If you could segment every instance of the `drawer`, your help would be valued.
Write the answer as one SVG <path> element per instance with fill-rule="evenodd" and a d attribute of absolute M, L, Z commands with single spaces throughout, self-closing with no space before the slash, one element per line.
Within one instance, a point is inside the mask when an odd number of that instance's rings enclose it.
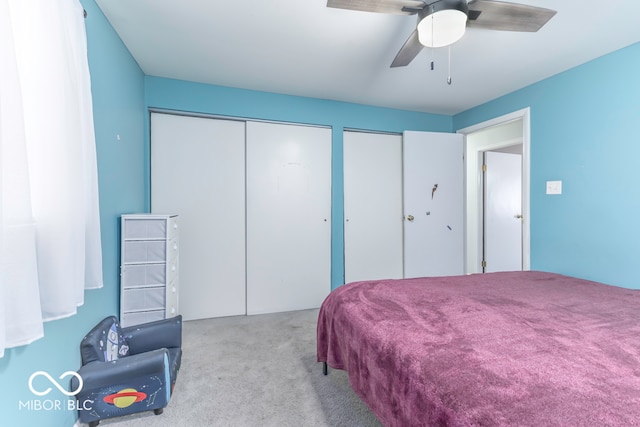
<path fill-rule="evenodd" d="M 128 289 L 124 289 L 121 301 L 122 305 L 121 310 L 126 312 L 129 311 L 154 310 L 161 310 L 165 308 L 165 302 L 166 290 L 164 286 L 162 287 Z"/>
<path fill-rule="evenodd" d="M 163 219 L 126 219 L 124 222 L 124 227 L 123 234 L 125 239 L 148 238 L 165 238 L 167 234 L 167 221 Z"/>
<path fill-rule="evenodd" d="M 161 285 L 165 285 L 167 281 L 165 264 L 142 264 L 140 265 L 129 265 L 123 266 L 122 273 L 122 286 L 126 288 L 138 286 Z"/>
<path fill-rule="evenodd" d="M 165 309 L 157 311 L 140 312 L 134 313 L 125 313 L 121 316 L 120 323 L 122 327 L 126 327 L 154 321 L 161 320 L 165 318 Z"/>
<path fill-rule="evenodd" d="M 128 263 L 159 262 L 164 262 L 166 255 L 166 243 L 163 239 L 159 241 L 125 241 L 124 248 L 123 262 Z"/>

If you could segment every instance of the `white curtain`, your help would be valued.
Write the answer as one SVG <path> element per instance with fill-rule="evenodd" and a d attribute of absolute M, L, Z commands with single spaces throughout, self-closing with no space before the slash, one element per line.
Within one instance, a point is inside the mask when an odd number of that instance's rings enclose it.
<path fill-rule="evenodd" d="M 0 261 L 0 353 L 6 348 L 27 344 L 43 336 L 42 322 L 73 315 L 84 300 L 84 289 L 102 287 L 102 260 L 99 221 L 96 153 L 83 10 L 78 0 L 0 0 L 0 39 L 2 66 L 0 70 L 0 146 L 2 203 L 0 210 L 2 251 Z"/>

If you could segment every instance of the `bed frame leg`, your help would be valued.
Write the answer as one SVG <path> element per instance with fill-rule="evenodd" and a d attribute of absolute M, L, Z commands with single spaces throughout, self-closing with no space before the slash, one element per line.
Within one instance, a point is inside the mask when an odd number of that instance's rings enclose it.
<path fill-rule="evenodd" d="M 323 362 L 323 373 L 325 376 L 328 375 L 328 367 L 327 362 Z"/>

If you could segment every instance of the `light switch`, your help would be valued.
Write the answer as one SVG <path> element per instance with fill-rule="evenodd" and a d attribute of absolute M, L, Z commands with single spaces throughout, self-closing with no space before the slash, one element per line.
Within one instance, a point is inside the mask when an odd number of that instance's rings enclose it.
<path fill-rule="evenodd" d="M 546 184 L 546 194 L 553 195 L 558 195 L 562 194 L 562 181 L 547 181 Z"/>

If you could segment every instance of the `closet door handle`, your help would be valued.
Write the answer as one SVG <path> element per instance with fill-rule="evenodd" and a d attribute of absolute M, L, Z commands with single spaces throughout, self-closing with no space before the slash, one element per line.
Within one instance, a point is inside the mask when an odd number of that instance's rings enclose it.
<path fill-rule="evenodd" d="M 413 215 L 409 215 L 408 214 L 407 219 L 409 222 L 413 222 L 414 221 L 414 217 Z"/>

